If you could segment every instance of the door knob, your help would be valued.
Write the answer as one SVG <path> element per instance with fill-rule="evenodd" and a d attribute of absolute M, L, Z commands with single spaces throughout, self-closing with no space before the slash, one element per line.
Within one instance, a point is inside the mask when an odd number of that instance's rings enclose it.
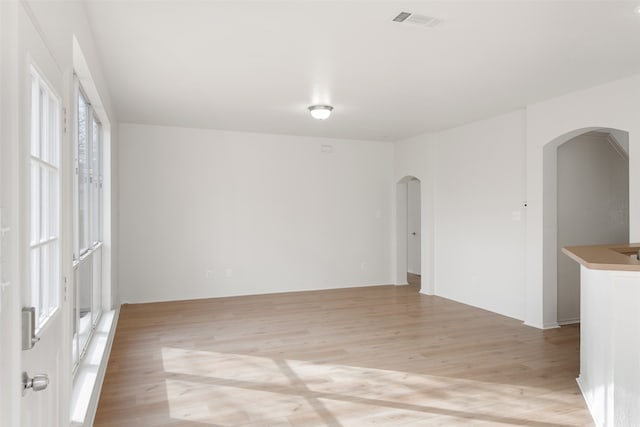
<path fill-rule="evenodd" d="M 23 396 L 29 388 L 35 391 L 40 391 L 46 389 L 49 384 L 49 379 L 47 374 L 36 374 L 30 378 L 27 372 L 23 372 L 22 376 L 23 386 Z"/>
<path fill-rule="evenodd" d="M 418 234 L 415 232 L 410 233 L 414 236 Z"/>

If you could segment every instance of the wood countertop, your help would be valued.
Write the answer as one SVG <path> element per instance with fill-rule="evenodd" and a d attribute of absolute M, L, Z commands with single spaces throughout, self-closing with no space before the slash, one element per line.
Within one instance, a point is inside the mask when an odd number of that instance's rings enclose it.
<path fill-rule="evenodd" d="M 632 257 L 633 254 L 637 254 L 640 247 L 640 243 L 635 243 L 631 244 L 614 244 L 586 246 L 573 246 L 562 248 L 564 253 L 582 265 L 590 269 L 597 270 L 640 271 L 640 261 Z"/>

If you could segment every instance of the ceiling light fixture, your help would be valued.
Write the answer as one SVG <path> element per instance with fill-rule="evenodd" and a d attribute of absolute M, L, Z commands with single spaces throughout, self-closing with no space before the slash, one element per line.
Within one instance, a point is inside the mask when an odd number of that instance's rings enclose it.
<path fill-rule="evenodd" d="M 636 14 L 640 15 L 640 6 L 637 6 L 634 11 L 635 11 Z"/>
<path fill-rule="evenodd" d="M 314 105 L 308 107 L 309 112 L 313 118 L 319 120 L 323 120 L 327 119 L 330 115 L 334 107 L 327 105 Z"/>

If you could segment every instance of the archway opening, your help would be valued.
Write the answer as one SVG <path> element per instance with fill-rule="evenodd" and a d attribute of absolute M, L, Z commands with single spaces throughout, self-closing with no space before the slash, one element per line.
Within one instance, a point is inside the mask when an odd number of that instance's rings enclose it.
<path fill-rule="evenodd" d="M 629 238 L 629 208 L 628 133 L 622 130 L 605 128 L 584 128 L 562 135 L 544 146 L 543 227 L 543 256 L 544 310 L 546 319 L 555 319 L 555 322 L 546 322 L 549 327 L 580 322 L 580 281 L 579 266 L 560 251 L 565 246 L 616 243 L 627 243 Z"/>
<path fill-rule="evenodd" d="M 397 250 L 397 267 L 396 284 L 408 284 L 420 290 L 421 286 L 421 276 L 422 272 L 421 263 L 422 256 L 421 251 L 422 242 L 421 235 L 421 181 L 414 176 L 406 176 L 397 182 L 396 191 Z"/>

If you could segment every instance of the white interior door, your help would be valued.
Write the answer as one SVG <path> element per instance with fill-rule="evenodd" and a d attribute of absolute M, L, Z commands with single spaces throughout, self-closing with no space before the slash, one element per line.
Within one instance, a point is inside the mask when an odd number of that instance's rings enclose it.
<path fill-rule="evenodd" d="M 20 424 L 25 427 L 51 427 L 68 425 L 68 393 L 71 373 L 68 340 L 66 305 L 63 297 L 61 223 L 61 155 L 63 123 L 62 97 L 63 81 L 62 73 L 35 27 L 25 5 L 21 5 L 18 15 L 19 39 L 18 55 L 20 64 L 18 68 L 20 117 L 19 158 L 21 223 L 17 237 L 19 241 L 18 254 L 21 282 L 21 321 L 15 326 L 25 333 L 27 323 L 22 311 L 26 307 L 34 307 L 35 331 L 39 340 L 28 350 L 30 338 L 21 338 L 21 374 L 26 373 L 28 386 L 21 397 Z"/>
<path fill-rule="evenodd" d="M 414 274 L 421 275 L 421 213 L 420 190 L 420 180 L 413 179 L 407 182 L 407 230 L 408 234 L 407 241 L 407 272 Z"/>

